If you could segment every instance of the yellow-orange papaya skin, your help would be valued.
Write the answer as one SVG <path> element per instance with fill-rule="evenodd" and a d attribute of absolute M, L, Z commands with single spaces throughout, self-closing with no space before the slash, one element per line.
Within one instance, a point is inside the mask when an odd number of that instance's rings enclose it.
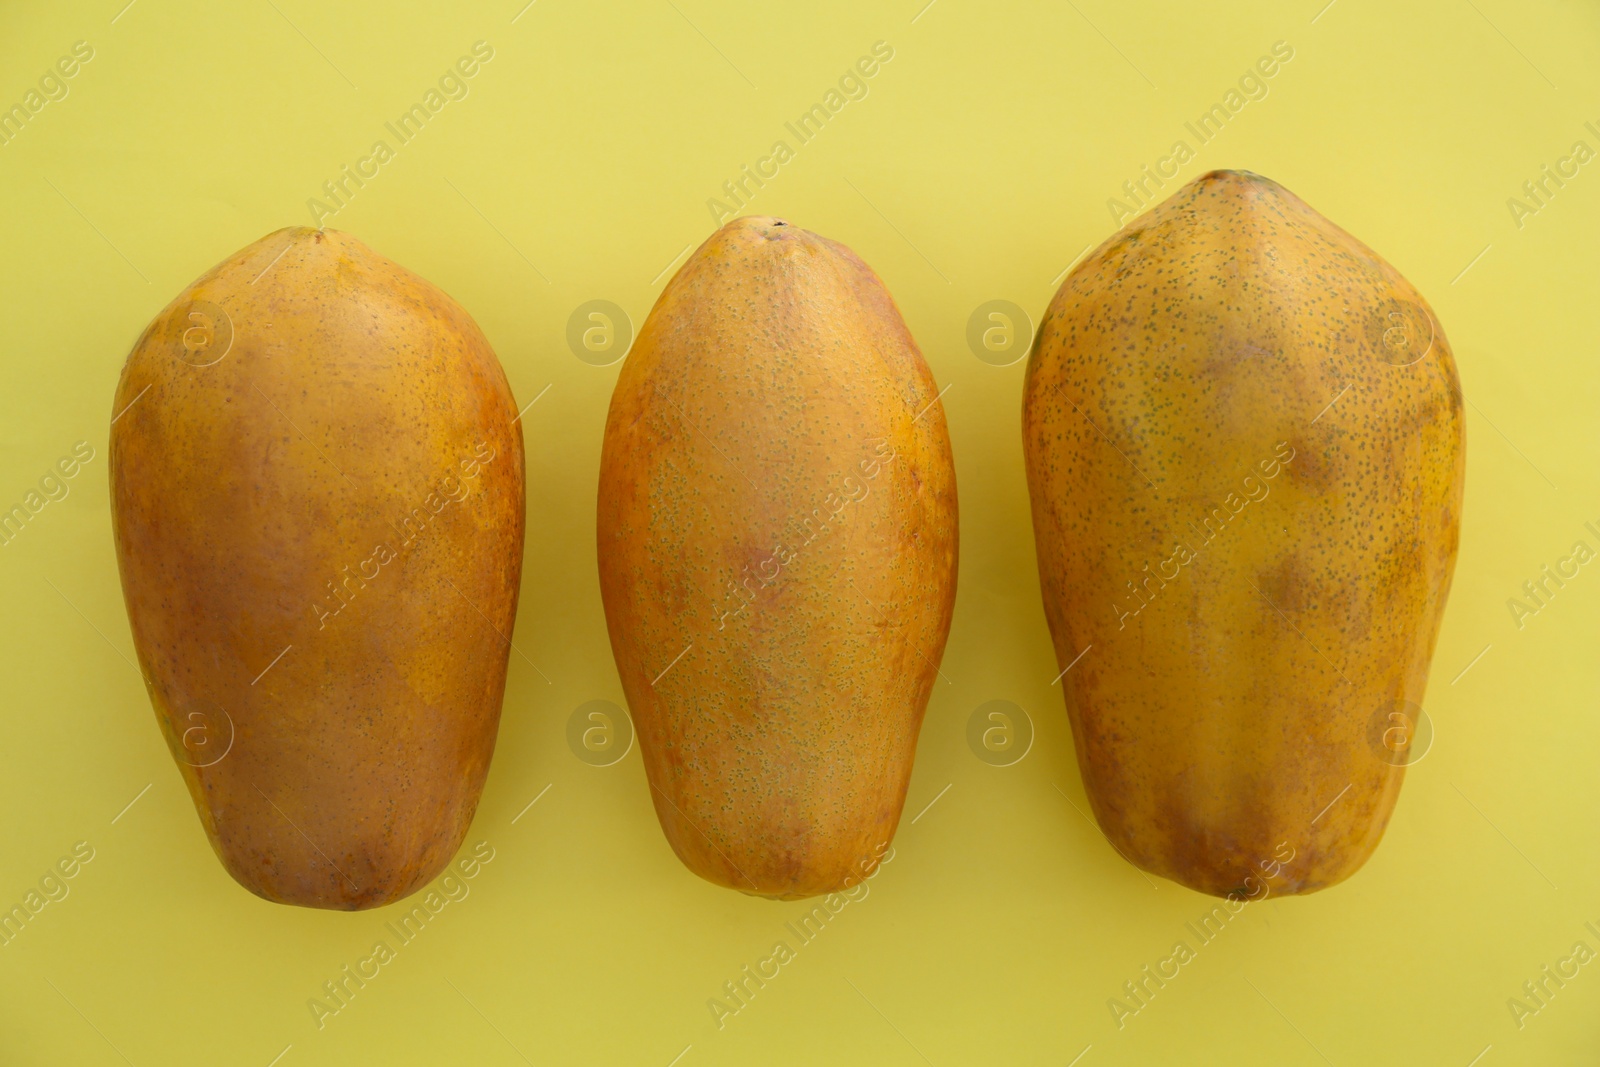
<path fill-rule="evenodd" d="M 957 570 L 957 511 L 953 465 L 945 421 L 932 375 L 880 279 L 847 248 L 778 219 L 746 216 L 726 224 L 696 251 L 661 293 L 618 377 L 605 432 L 598 496 L 598 559 L 612 649 L 635 723 L 657 813 L 670 845 L 690 870 L 719 885 L 773 898 L 797 898 L 843 889 L 872 873 L 888 848 L 902 810 L 921 722 L 951 621 Z"/>
<path fill-rule="evenodd" d="M 473 319 L 446 294 L 343 233 L 302 228 L 275 232 L 206 272 L 155 318 L 131 350 L 116 392 L 110 447 L 112 514 L 118 560 L 135 646 L 159 723 L 185 778 L 209 840 L 230 875 L 270 901 L 331 909 L 372 908 L 404 897 L 441 871 L 463 840 L 478 802 L 495 741 L 517 601 L 523 540 L 523 449 L 516 407 L 502 368 Z"/>
<path fill-rule="evenodd" d="M 1463 401 L 1451 351 L 1427 303 L 1389 264 L 1281 186 L 1251 173 L 1219 171 L 1201 177 L 1112 237 L 1068 276 L 1046 312 L 1027 368 L 1023 407 L 1024 443 L 1043 600 L 1060 667 L 1083 655 L 1062 680 L 1086 793 L 1110 842 L 1135 865 L 1205 893 L 1246 897 L 1313 892 L 1352 875 L 1376 848 L 1397 799 L 1457 552 L 1464 469 Z"/>

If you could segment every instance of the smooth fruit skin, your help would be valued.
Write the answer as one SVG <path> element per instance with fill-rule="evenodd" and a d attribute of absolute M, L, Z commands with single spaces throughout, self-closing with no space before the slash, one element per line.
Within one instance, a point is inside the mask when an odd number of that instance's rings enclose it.
<path fill-rule="evenodd" d="M 442 291 L 338 231 L 301 228 L 274 232 L 205 273 L 153 320 L 129 355 L 116 394 L 110 451 L 113 526 L 133 638 L 158 720 L 193 796 L 208 837 L 229 873 L 249 890 L 275 902 L 336 909 L 372 908 L 404 897 L 441 871 L 463 840 L 481 793 L 496 736 L 519 586 L 523 537 L 523 451 L 515 404 L 500 363 L 471 317 Z"/>
<path fill-rule="evenodd" d="M 672 848 L 691 870 L 714 883 L 773 898 L 797 898 L 845 888 L 874 871 L 896 829 L 909 780 L 918 733 L 951 622 L 957 569 L 957 510 L 951 450 L 935 381 L 886 290 L 872 270 L 843 246 L 774 218 L 746 217 L 729 222 L 698 249 L 661 293 L 621 371 L 611 403 L 602 453 L 598 507 L 598 568 L 613 651 L 635 724 L 657 814 Z"/>
<path fill-rule="evenodd" d="M 1218 171 L 1199 178 L 1107 241 L 1068 276 L 1045 314 L 1027 369 L 1023 408 L 1024 443 L 1044 606 L 1061 668 L 1084 655 L 1062 679 L 1086 791 L 1103 831 L 1131 863 L 1208 894 L 1309 893 L 1349 877 L 1377 846 L 1402 785 L 1409 720 L 1416 719 L 1457 553 L 1464 466 L 1463 400 L 1450 348 L 1423 298 L 1390 265 L 1282 187 L 1253 173 Z"/>

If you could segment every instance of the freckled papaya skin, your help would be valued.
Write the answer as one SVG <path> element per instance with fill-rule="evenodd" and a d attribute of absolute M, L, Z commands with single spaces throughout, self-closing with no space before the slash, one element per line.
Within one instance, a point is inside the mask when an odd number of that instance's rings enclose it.
<path fill-rule="evenodd" d="M 499 361 L 470 316 L 443 292 L 343 233 L 302 228 L 276 231 L 205 273 L 155 318 L 132 349 L 117 387 L 110 445 L 112 525 L 133 638 L 156 715 L 218 857 L 240 885 L 272 902 L 344 910 L 373 908 L 404 897 L 438 874 L 461 844 L 479 800 L 497 731 L 519 585 L 523 537 L 523 450 L 515 403 Z"/>
<path fill-rule="evenodd" d="M 744 217 L 726 224 L 698 249 L 661 293 L 618 377 L 605 432 L 598 496 L 598 561 L 608 628 L 660 822 L 673 850 L 693 872 L 717 884 L 772 898 L 793 899 L 839 890 L 871 874 L 896 830 L 910 776 L 918 733 L 951 622 L 957 571 L 957 509 L 951 448 L 935 381 L 883 284 L 869 268 L 843 246 L 772 217 Z"/>
<path fill-rule="evenodd" d="M 1086 792 L 1102 829 L 1127 860 L 1148 871 L 1212 895 L 1304 894 L 1335 884 L 1356 871 L 1377 846 L 1402 786 L 1405 733 L 1384 735 L 1421 702 L 1457 551 L 1464 468 L 1464 420 L 1460 387 L 1449 345 L 1423 298 L 1385 261 L 1278 184 L 1245 171 L 1203 175 L 1107 241 L 1068 276 L 1046 312 L 1027 368 L 1023 407 L 1024 444 L 1044 607 L 1061 668 L 1090 648 L 1062 680 Z"/>

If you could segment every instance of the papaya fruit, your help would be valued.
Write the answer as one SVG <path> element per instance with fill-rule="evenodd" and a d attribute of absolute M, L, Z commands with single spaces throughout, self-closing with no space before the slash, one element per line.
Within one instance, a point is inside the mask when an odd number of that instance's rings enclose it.
<path fill-rule="evenodd" d="M 513 396 L 495 353 L 470 316 L 444 292 L 339 231 L 296 228 L 272 233 L 207 271 L 158 314 L 132 347 L 116 391 L 110 446 L 112 516 L 116 551 L 134 644 L 158 722 L 187 783 L 207 837 L 226 869 L 241 885 L 270 901 L 328 909 L 368 909 L 399 899 L 437 875 L 461 844 L 478 803 L 495 742 L 519 589 L 524 523 L 524 452 Z"/>
<path fill-rule="evenodd" d="M 606 423 L 598 489 L 597 552 L 602 595 L 613 652 L 636 730 L 655 809 L 669 844 L 689 870 L 717 884 L 769 898 L 791 899 L 836 891 L 873 873 L 889 847 L 904 803 L 920 727 L 951 622 L 957 567 L 957 505 L 950 443 L 935 381 L 882 281 L 849 248 L 776 218 L 743 216 L 721 227 L 692 255 L 662 291 L 619 372 Z"/>
<path fill-rule="evenodd" d="M 1022 425 L 1041 590 L 1087 796 L 1108 840 L 1134 865 L 1208 894 L 1240 897 L 1314 892 L 1352 875 L 1379 844 L 1403 781 L 1458 546 L 1465 455 L 1462 395 L 1451 350 L 1430 307 L 1392 266 L 1280 185 L 1245 171 L 1214 171 L 1195 180 L 1106 241 L 1067 276 L 1045 313 L 1026 368 Z"/>

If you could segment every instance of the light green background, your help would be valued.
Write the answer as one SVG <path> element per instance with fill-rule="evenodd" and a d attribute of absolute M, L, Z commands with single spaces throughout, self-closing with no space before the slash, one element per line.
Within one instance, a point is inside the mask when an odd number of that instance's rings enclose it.
<path fill-rule="evenodd" d="M 106 0 L 7 6 L 0 13 L 0 105 L 16 102 L 80 39 L 95 55 L 0 153 L 0 507 L 21 501 L 56 460 L 87 440 L 96 458 L 0 552 L 1 906 L 11 906 L 80 840 L 95 856 L 0 955 L 0 1064 L 521 1064 L 1058 1064 L 1590 1064 L 1600 1059 L 1600 964 L 1585 967 L 1519 1030 L 1505 1002 L 1600 923 L 1596 699 L 1600 574 L 1590 565 L 1519 631 L 1505 602 L 1600 520 L 1596 435 L 1600 165 L 1590 164 L 1519 228 L 1506 201 L 1600 123 L 1600 12 L 1591 3 L 1484 0 L 1207 5 L 966 3 L 747 5 L 699 0 L 477 6 Z M 1384 844 L 1356 878 L 1314 897 L 1254 904 L 1119 1032 L 1105 1003 L 1181 938 L 1210 901 L 1130 868 L 1089 823 L 1038 595 L 1018 430 L 1021 365 L 986 365 L 965 344 L 968 314 L 994 298 L 1040 313 L 1065 267 L 1114 229 L 1107 203 L 1280 40 L 1295 55 L 1178 177 L 1238 166 L 1272 176 L 1382 253 L 1428 297 L 1453 342 L 1468 400 L 1468 486 L 1459 565 L 1426 703 L 1437 741 L 1409 779 Z M 472 834 L 495 851 L 471 887 L 319 1031 L 305 1002 L 382 936 L 386 913 L 335 914 L 268 905 L 232 883 L 207 845 L 136 674 L 110 538 L 105 450 L 113 387 L 129 346 L 156 311 L 211 264 L 276 228 L 311 221 L 306 204 L 479 39 L 495 58 L 329 222 L 449 291 L 477 318 L 501 357 L 521 405 L 550 387 L 526 417 L 529 534 L 516 645 L 551 681 L 513 655 L 499 746 Z M 891 864 L 720 1031 L 705 1004 L 805 911 L 701 883 L 675 860 L 655 823 L 637 750 L 609 768 L 586 766 L 565 744 L 566 717 L 585 700 L 622 700 L 598 600 L 593 529 L 600 436 L 616 368 L 582 363 L 565 346 L 567 316 L 585 300 L 612 299 L 641 323 L 672 264 L 713 228 L 705 201 L 782 137 L 796 154 L 750 204 L 849 244 L 884 276 L 942 387 L 957 462 L 964 551 L 955 619 Z M 967 748 L 968 715 L 993 698 L 1027 708 L 1038 735 L 1021 763 L 995 768 Z M 783 130 L 880 39 L 895 55 L 808 145 Z"/>

